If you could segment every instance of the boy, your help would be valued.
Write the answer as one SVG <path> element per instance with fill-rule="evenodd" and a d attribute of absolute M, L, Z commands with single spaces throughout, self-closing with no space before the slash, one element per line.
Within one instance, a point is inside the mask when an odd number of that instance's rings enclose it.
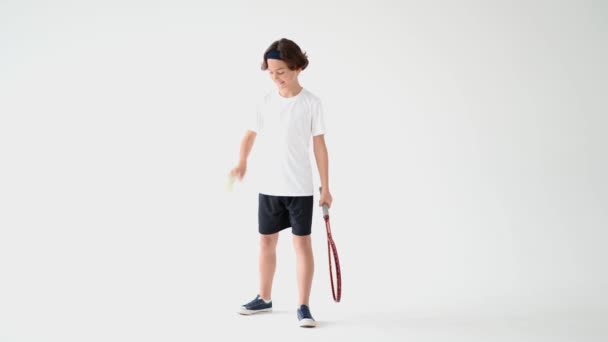
<path fill-rule="evenodd" d="M 259 271 L 259 292 L 256 298 L 241 307 L 239 313 L 247 315 L 262 312 L 272 311 L 271 290 L 276 264 L 276 248 L 279 232 L 288 227 L 292 227 L 292 236 L 297 262 L 298 304 L 297 315 L 300 327 L 315 327 L 316 323 L 309 309 L 309 299 L 314 269 L 314 263 L 311 242 L 311 231 L 314 192 L 309 151 L 311 136 L 313 141 L 313 149 L 321 181 L 322 190 L 318 206 L 326 204 L 331 208 L 332 198 L 329 190 L 328 175 L 328 154 L 324 139 L 325 128 L 321 100 L 299 84 L 298 74 L 308 66 L 308 58 L 295 42 L 284 38 L 272 43 L 263 55 L 262 70 L 267 71 L 278 89 L 267 94 L 258 108 L 257 114 L 242 140 L 240 147 L 240 157 L 238 165 L 230 171 L 230 176 L 243 180 L 247 166 L 247 159 L 255 140 L 259 140 L 259 152 L 263 162 L 260 172 L 263 176 L 259 183 L 258 230 L 260 234 Z"/>

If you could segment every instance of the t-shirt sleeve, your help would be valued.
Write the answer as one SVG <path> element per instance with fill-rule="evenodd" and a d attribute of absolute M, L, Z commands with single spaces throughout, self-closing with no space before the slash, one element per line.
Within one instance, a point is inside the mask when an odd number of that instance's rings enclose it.
<path fill-rule="evenodd" d="M 318 135 L 325 134 L 326 128 L 325 130 L 324 112 L 322 103 L 319 99 L 313 106 L 312 115 L 312 136 L 316 136 Z"/>

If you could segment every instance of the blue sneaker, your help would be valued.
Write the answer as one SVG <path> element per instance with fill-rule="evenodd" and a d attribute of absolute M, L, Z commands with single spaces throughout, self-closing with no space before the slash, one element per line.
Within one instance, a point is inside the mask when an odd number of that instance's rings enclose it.
<path fill-rule="evenodd" d="M 255 299 L 246 304 L 242 305 L 239 311 L 240 314 L 245 315 L 249 315 L 261 312 L 272 312 L 272 301 L 267 302 L 257 295 Z"/>
<path fill-rule="evenodd" d="M 306 305 L 301 305 L 297 310 L 297 315 L 299 322 L 300 327 L 304 327 L 311 328 L 316 326 L 316 322 L 312 316 L 309 307 Z"/>

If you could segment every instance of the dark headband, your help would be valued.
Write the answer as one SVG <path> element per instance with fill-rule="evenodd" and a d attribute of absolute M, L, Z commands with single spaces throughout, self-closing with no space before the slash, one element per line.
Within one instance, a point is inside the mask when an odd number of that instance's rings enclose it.
<path fill-rule="evenodd" d="M 277 50 L 271 50 L 266 54 L 266 58 L 269 59 L 277 59 L 282 60 L 280 52 Z"/>

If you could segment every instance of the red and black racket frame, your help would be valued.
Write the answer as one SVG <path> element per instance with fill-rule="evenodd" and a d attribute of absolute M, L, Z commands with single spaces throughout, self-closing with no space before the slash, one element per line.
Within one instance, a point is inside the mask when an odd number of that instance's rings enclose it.
<path fill-rule="evenodd" d="M 333 298 L 336 303 L 340 302 L 341 298 L 341 271 L 337 248 L 333 239 L 330 223 L 329 209 L 326 203 L 322 205 L 323 211 L 323 216 L 326 228 L 327 235 L 328 255 L 330 278 L 332 293 Z M 334 283 L 334 275 L 332 265 L 332 258 L 335 269 L 335 276 L 336 278 Z M 323 189 L 319 188 L 320 192 Z"/>

